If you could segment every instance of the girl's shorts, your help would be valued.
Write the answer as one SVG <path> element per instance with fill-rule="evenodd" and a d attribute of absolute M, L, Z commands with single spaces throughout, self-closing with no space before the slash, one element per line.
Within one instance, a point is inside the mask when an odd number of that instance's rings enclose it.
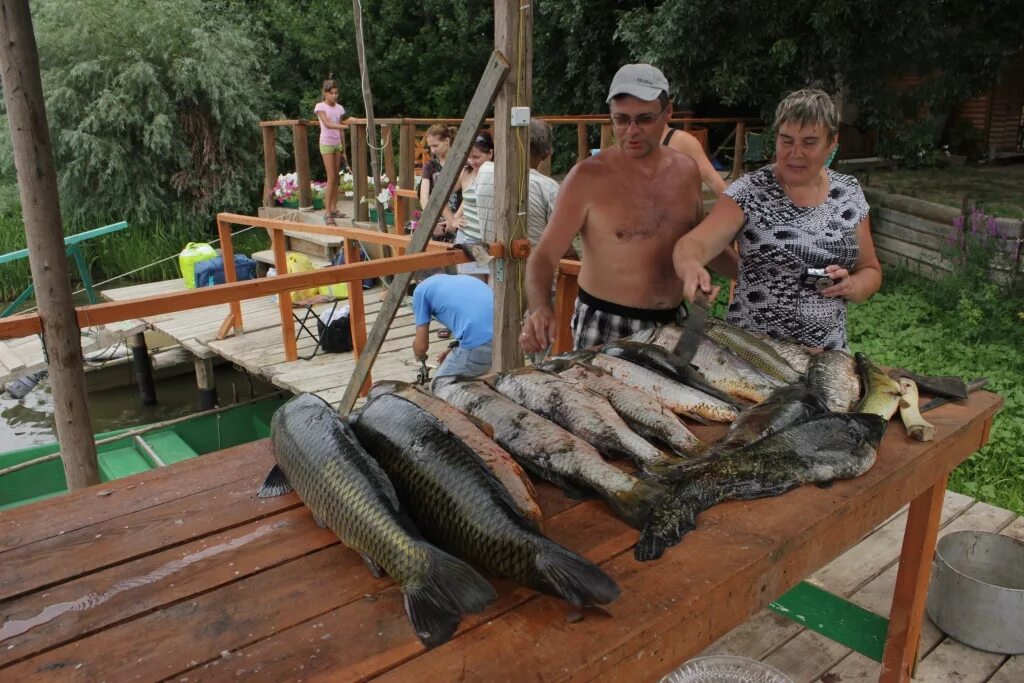
<path fill-rule="evenodd" d="M 340 153 L 344 154 L 345 150 L 344 147 L 344 143 L 340 143 L 336 145 L 330 145 L 320 144 L 319 149 L 322 155 L 330 154 L 335 153 Z"/>

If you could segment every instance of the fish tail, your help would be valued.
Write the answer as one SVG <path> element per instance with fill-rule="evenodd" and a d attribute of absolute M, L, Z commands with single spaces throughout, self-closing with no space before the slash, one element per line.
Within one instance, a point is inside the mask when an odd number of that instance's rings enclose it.
<path fill-rule="evenodd" d="M 650 513 L 669 493 L 669 489 L 662 483 L 654 479 L 638 479 L 629 490 L 610 496 L 607 500 L 617 515 L 632 527 L 639 529 L 643 528 Z"/>
<path fill-rule="evenodd" d="M 448 640 L 459 627 L 461 613 L 480 612 L 496 598 L 496 592 L 489 583 L 467 564 L 433 546 L 423 546 L 428 556 L 428 573 L 417 586 L 403 589 L 405 607 L 409 619 L 418 637 L 427 648 L 432 648 Z"/>
<path fill-rule="evenodd" d="M 620 590 L 616 582 L 597 566 L 584 558 L 554 543 L 546 543 L 536 557 L 536 567 L 550 591 L 562 597 L 576 607 L 598 604 L 606 604 L 615 600 L 620 594 Z"/>
<path fill-rule="evenodd" d="M 681 484 L 673 494 L 651 512 L 647 521 L 641 531 L 641 535 L 634 549 L 634 556 L 637 561 L 647 561 L 660 558 L 666 549 L 679 543 L 685 535 L 696 528 L 696 517 L 702 511 L 710 507 L 720 500 L 720 496 L 713 491 L 691 480 L 689 484 Z"/>

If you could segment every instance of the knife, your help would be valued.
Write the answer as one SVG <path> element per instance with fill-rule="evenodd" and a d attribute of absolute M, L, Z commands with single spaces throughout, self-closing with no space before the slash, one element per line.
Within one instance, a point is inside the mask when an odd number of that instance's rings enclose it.
<path fill-rule="evenodd" d="M 698 289 L 688 311 L 688 315 L 683 324 L 683 331 L 672 352 L 683 365 L 689 365 L 704 337 L 703 330 L 710 306 L 710 302 L 706 293 Z"/>
<path fill-rule="evenodd" d="M 926 403 L 920 406 L 919 411 L 923 413 L 939 406 L 957 399 L 945 396 L 939 396 L 932 399 Z M 986 386 L 988 382 L 987 378 L 981 377 L 966 383 L 966 388 L 968 394 L 978 390 Z"/>

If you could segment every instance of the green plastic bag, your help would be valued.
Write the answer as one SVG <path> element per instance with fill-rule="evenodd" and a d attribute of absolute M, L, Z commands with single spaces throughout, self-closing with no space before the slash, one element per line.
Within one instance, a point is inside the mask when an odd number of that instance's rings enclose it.
<path fill-rule="evenodd" d="M 204 261 L 212 259 L 218 255 L 215 249 L 209 243 L 195 243 L 189 242 L 179 254 L 179 265 L 184 281 L 186 289 L 195 289 L 195 264 Z"/>

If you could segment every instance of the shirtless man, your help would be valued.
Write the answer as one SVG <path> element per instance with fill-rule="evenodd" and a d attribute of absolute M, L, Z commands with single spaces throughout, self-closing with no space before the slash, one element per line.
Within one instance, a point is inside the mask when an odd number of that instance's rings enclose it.
<path fill-rule="evenodd" d="M 667 121 L 662 134 L 662 144 L 674 150 L 689 156 L 697 165 L 702 181 L 710 187 L 717 197 L 722 195 L 726 188 L 725 182 L 713 166 L 699 140 L 687 131 L 670 127 Z"/>
<path fill-rule="evenodd" d="M 703 218 L 700 174 L 691 158 L 662 147 L 661 136 L 671 111 L 667 81 L 659 70 L 645 63 L 622 66 L 613 80 L 608 98 L 617 145 L 575 166 L 563 183 L 553 215 L 526 267 L 526 286 L 530 312 L 519 341 L 526 352 L 538 353 L 550 345 L 559 331 L 551 302 L 551 283 L 559 259 L 578 232 L 582 235 L 584 256 L 578 281 L 580 289 L 572 322 L 574 348 L 583 348 L 620 338 L 649 327 L 685 319 L 682 284 L 673 270 L 672 251 L 677 240 Z M 712 262 L 716 270 L 734 276 L 736 263 L 735 252 L 728 251 Z"/>

